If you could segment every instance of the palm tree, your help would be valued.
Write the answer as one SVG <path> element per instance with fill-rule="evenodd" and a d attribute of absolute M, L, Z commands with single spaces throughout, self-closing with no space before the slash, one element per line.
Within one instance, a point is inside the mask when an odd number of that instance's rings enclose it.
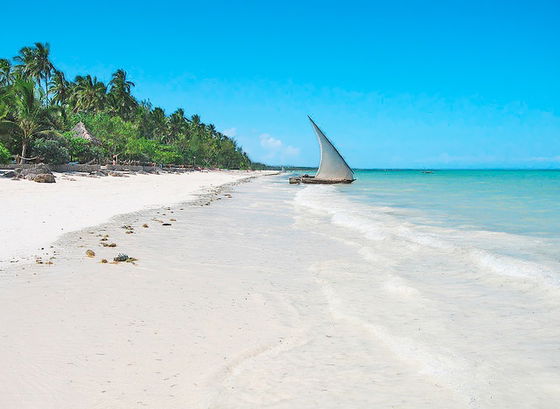
<path fill-rule="evenodd" d="M 153 124 L 153 137 L 161 142 L 168 142 L 169 140 L 168 118 L 167 118 L 163 109 L 158 106 L 151 111 L 150 118 Z"/>
<path fill-rule="evenodd" d="M 77 76 L 75 79 L 75 84 L 72 88 L 71 102 L 74 105 L 73 112 L 78 112 L 82 111 L 89 112 L 98 112 L 104 109 L 107 97 L 106 88 L 105 84 L 102 82 L 97 80 L 97 78 L 87 75 L 85 76 Z"/>
<path fill-rule="evenodd" d="M 14 80 L 12 66 L 9 60 L 7 59 L 0 59 L 0 87 L 6 87 L 12 84 L 13 80 Z"/>
<path fill-rule="evenodd" d="M 65 76 L 63 72 L 58 70 L 54 70 L 54 73 L 49 84 L 50 84 L 49 90 L 53 94 L 52 102 L 59 105 L 65 105 L 67 101 L 70 96 L 71 86 L 70 81 L 66 80 Z"/>
<path fill-rule="evenodd" d="M 20 64 L 19 68 L 24 75 L 35 80 L 40 85 L 42 80 L 44 82 L 45 96 L 47 103 L 49 98 L 48 91 L 48 85 L 51 73 L 54 69 L 52 62 L 50 60 L 50 47 L 49 43 L 44 43 L 36 42 L 33 47 L 22 47 L 18 56 L 14 57 L 14 60 Z"/>
<path fill-rule="evenodd" d="M 135 85 L 133 82 L 128 80 L 126 71 L 120 69 L 113 73 L 110 83 L 109 100 L 113 112 L 125 119 L 129 117 L 134 113 L 135 109 L 138 105 L 138 103 L 135 98 L 131 95 L 131 90 Z"/>
<path fill-rule="evenodd" d="M 187 127 L 188 123 L 183 109 L 179 108 L 169 116 L 169 130 L 171 135 L 173 139 L 177 139 L 180 134 L 186 134 Z"/>
<path fill-rule="evenodd" d="M 48 132 L 53 130 L 55 121 L 54 114 L 55 112 L 53 107 L 44 106 L 41 102 L 41 95 L 38 95 L 35 87 L 33 81 L 19 79 L 12 85 L 11 92 L 1 95 L 2 103 L 10 106 L 10 111 L 8 119 L 1 120 L 1 122 L 11 127 L 15 137 L 19 138 L 21 145 L 21 161 L 25 161 L 28 146 L 35 138 Z"/>
<path fill-rule="evenodd" d="M 191 116 L 191 121 L 192 125 L 196 128 L 200 127 L 201 123 L 200 116 L 196 114 L 195 114 Z"/>

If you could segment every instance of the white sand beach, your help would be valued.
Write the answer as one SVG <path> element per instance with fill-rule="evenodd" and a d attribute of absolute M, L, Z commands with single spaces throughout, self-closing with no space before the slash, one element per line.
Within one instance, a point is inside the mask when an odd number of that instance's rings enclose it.
<path fill-rule="evenodd" d="M 0 268 L 7 263 L 33 257 L 47 247 L 62 234 L 102 223 L 116 215 L 137 211 L 148 208 L 174 204 L 190 200 L 209 189 L 259 174 L 259 172 L 233 171 L 207 171 L 175 174 L 167 173 L 156 175 L 135 174 L 124 177 L 89 177 L 57 174 L 56 184 L 41 184 L 23 180 L 13 180 L 0 178 L 0 201 L 1 205 L 0 224 Z"/>

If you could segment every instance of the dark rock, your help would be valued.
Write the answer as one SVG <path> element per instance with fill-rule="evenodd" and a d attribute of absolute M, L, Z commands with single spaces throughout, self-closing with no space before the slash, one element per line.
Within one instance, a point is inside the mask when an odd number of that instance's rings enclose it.
<path fill-rule="evenodd" d="M 19 176 L 24 178 L 29 175 L 48 174 L 52 174 L 51 169 L 46 165 L 41 163 L 30 167 L 24 168 L 19 171 Z"/>
<path fill-rule="evenodd" d="M 113 260 L 116 262 L 120 262 L 128 260 L 128 255 L 121 253 L 119 253 Z"/>
<path fill-rule="evenodd" d="M 33 177 L 32 180 L 38 183 L 56 183 L 54 175 L 50 173 L 44 173 L 42 174 L 38 174 Z"/>
<path fill-rule="evenodd" d="M 129 257 L 128 255 L 121 253 L 120 253 L 115 257 L 113 258 L 114 262 L 133 262 L 138 260 L 135 258 Z"/>
<path fill-rule="evenodd" d="M 12 178 L 17 176 L 17 173 L 14 171 L 13 170 L 5 172 L 2 176 L 6 178 Z"/>

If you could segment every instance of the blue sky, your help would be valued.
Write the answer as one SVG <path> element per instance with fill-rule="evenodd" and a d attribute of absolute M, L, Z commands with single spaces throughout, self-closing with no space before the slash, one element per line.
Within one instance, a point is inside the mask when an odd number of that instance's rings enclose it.
<path fill-rule="evenodd" d="M 3 5 L 3 23 L 0 57 L 13 57 L 22 46 L 38 41 L 50 42 L 54 64 L 71 76 L 90 72 L 105 81 L 115 69 L 124 68 L 136 84 L 135 95 L 165 109 L 169 113 L 181 106 L 237 139 L 253 159 L 273 164 L 317 165 L 319 158 L 318 145 L 305 115 L 310 114 L 354 167 L 369 168 L 437 167 L 442 168 L 560 168 L 560 5 L 559 1 L 347 1 L 145 2 L 111 2 L 9 2 Z"/>

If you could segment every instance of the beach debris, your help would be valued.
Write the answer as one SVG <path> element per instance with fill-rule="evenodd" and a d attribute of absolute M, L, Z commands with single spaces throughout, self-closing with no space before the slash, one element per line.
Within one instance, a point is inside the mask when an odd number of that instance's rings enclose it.
<path fill-rule="evenodd" d="M 113 261 L 118 263 L 119 262 L 128 262 L 132 263 L 136 261 L 137 261 L 137 259 L 132 257 L 130 257 L 126 254 L 122 253 L 120 253 L 115 257 L 114 257 Z"/>
<path fill-rule="evenodd" d="M 144 228 L 148 228 L 149 227 L 148 224 L 145 223 L 141 226 Z"/>
<path fill-rule="evenodd" d="M 91 257 L 89 258 L 95 257 L 95 252 L 93 250 L 89 249 L 87 250 L 86 250 L 85 254 L 89 257 Z"/>
<path fill-rule="evenodd" d="M 41 174 L 37 174 L 31 179 L 35 182 L 40 183 L 55 183 L 56 181 L 54 175 L 50 173 L 43 173 Z"/>
<path fill-rule="evenodd" d="M 116 262 L 122 262 L 127 261 L 129 257 L 125 254 L 123 253 L 119 253 L 113 260 Z"/>
<path fill-rule="evenodd" d="M 170 226 L 173 224 L 169 223 L 162 223 L 162 226 Z"/>
<path fill-rule="evenodd" d="M 127 177 L 129 176 L 125 174 L 120 172 L 112 171 L 108 173 L 109 176 L 116 177 Z"/>
<path fill-rule="evenodd" d="M 104 247 L 108 247 L 113 248 L 117 246 L 117 244 L 115 243 L 102 243 L 103 248 Z"/>
<path fill-rule="evenodd" d="M 176 221 L 176 219 L 174 218 L 170 218 L 170 221 Z"/>
<path fill-rule="evenodd" d="M 107 237 L 103 237 L 99 240 L 103 242 L 105 241 L 108 241 L 108 238 Z"/>
<path fill-rule="evenodd" d="M 2 174 L 2 177 L 7 178 L 12 178 L 17 177 L 17 173 L 15 171 L 11 170 Z"/>
<path fill-rule="evenodd" d="M 120 227 L 124 229 L 126 234 L 130 234 L 134 233 L 134 228 L 130 225 L 124 225 Z"/>
<path fill-rule="evenodd" d="M 104 264 L 108 263 L 108 260 L 106 259 L 102 259 L 100 262 Z"/>

